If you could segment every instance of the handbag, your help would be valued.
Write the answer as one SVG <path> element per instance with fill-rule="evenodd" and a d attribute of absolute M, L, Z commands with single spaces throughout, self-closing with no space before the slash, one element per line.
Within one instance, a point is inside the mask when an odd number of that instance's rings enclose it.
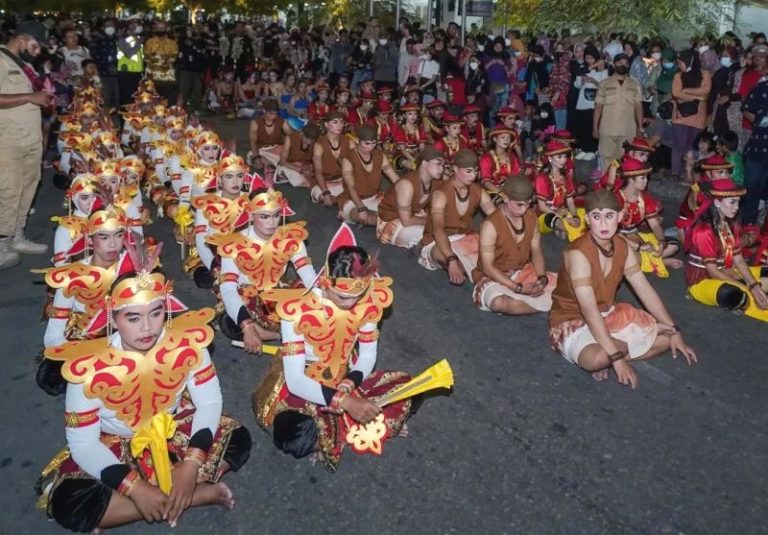
<path fill-rule="evenodd" d="M 677 112 L 680 117 L 688 117 L 694 115 L 698 112 L 700 100 L 694 100 L 692 101 L 678 102 L 677 107 Z"/>

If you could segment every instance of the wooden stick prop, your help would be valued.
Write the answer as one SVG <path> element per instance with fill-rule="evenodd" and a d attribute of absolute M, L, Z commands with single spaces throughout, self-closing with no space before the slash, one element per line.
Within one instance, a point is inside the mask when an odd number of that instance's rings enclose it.
<path fill-rule="evenodd" d="M 276 355 L 279 349 L 277 346 L 269 345 L 261 345 L 261 354 L 267 354 L 272 356 Z M 244 342 L 236 340 L 231 340 L 231 346 L 240 348 L 244 348 Z"/>

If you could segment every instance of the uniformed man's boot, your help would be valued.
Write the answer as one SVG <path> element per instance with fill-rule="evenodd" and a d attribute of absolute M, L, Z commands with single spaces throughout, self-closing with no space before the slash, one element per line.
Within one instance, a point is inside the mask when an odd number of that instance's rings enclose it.
<path fill-rule="evenodd" d="M 23 229 L 19 229 L 16 233 L 12 240 L 11 247 L 16 253 L 25 254 L 44 254 L 48 248 L 47 244 L 37 243 L 26 238 Z"/>
<path fill-rule="evenodd" d="M 0 240 L 0 271 L 16 266 L 20 263 L 20 258 L 18 254 L 11 249 L 11 242 L 12 238 L 8 237 L 2 237 Z"/>

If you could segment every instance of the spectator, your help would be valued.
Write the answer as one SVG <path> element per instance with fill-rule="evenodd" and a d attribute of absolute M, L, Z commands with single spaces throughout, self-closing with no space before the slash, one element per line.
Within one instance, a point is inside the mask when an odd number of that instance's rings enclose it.
<path fill-rule="evenodd" d="M 578 91 L 578 97 L 575 112 L 575 117 L 572 123 L 574 127 L 572 131 L 577 140 L 577 145 L 582 151 L 575 157 L 578 159 L 593 160 L 597 149 L 597 143 L 592 134 L 592 128 L 596 98 L 599 84 L 609 76 L 597 47 L 589 46 L 583 51 L 585 72 L 577 76 L 574 82 L 574 86 Z"/>
<path fill-rule="evenodd" d="M 143 37 L 142 38 L 143 28 L 141 22 L 131 21 L 124 35 L 117 40 L 117 70 L 119 103 L 122 105 L 130 103 L 141 79 L 144 68 Z"/>
<path fill-rule="evenodd" d="M 83 60 L 92 58 L 89 51 L 86 47 L 80 45 L 78 33 L 75 29 L 68 29 L 64 34 L 64 46 L 58 49 L 58 51 L 65 63 L 68 73 L 68 84 L 74 88 L 79 87 L 82 81 L 83 72 L 82 67 Z"/>
<path fill-rule="evenodd" d="M 179 93 L 178 104 L 186 107 L 189 111 L 194 112 L 198 111 L 201 103 L 203 91 L 203 79 L 206 66 L 205 58 L 206 54 L 205 43 L 201 36 L 197 27 L 187 29 L 185 36 L 180 40 L 178 65 L 179 75 Z"/>
<path fill-rule="evenodd" d="M 27 219 L 41 176 L 42 145 L 41 108 L 54 104 L 54 96 L 42 90 L 35 91 L 33 83 L 38 81 L 37 76 L 30 64 L 40 54 L 42 44 L 46 42 L 45 28 L 37 22 L 26 21 L 19 24 L 16 33 L 7 43 L 0 54 L 0 156 L 0 185 L 0 271 L 14 266 L 20 263 L 19 254 L 42 254 L 47 249 L 46 245 L 32 242 L 25 237 L 24 231 Z"/>
<path fill-rule="evenodd" d="M 672 122 L 675 141 L 672 153 L 672 171 L 673 178 L 680 178 L 684 170 L 684 159 L 686 152 L 692 148 L 694 141 L 705 126 L 707 115 L 706 104 L 711 88 L 711 77 L 709 72 L 701 69 L 698 52 L 694 50 L 685 50 L 680 53 L 677 60 L 679 72 L 674 76 L 672 91 L 674 106 Z"/>
<path fill-rule="evenodd" d="M 99 33 L 95 34 L 91 44 L 90 51 L 99 73 L 102 86 L 102 95 L 106 108 L 116 108 L 119 103 L 118 83 L 117 72 L 117 46 L 116 23 L 115 19 L 110 18 L 105 20 Z"/>
<path fill-rule="evenodd" d="M 177 42 L 169 36 L 167 24 L 161 20 L 157 20 L 154 25 L 153 36 L 148 39 L 144 45 L 144 55 L 146 62 L 146 75 L 154 80 L 157 92 L 164 97 L 172 104 L 177 101 L 178 91 L 175 69 L 175 64 L 178 58 L 179 50 Z"/>
<path fill-rule="evenodd" d="M 768 80 L 758 83 L 747 97 L 742 106 L 744 117 L 753 126 L 749 140 L 744 150 L 745 184 L 747 191 L 742 208 L 742 222 L 746 225 L 757 224 L 759 204 L 768 186 Z"/>
<path fill-rule="evenodd" d="M 486 55 L 484 59 L 485 72 L 490 86 L 490 90 L 493 100 L 490 112 L 491 116 L 491 126 L 495 126 L 495 118 L 498 110 L 507 105 L 509 98 L 509 71 L 511 68 L 509 53 L 505 50 L 505 42 L 503 37 L 499 36 L 494 39 L 491 49 Z"/>
<path fill-rule="evenodd" d="M 372 65 L 374 70 L 373 77 L 377 89 L 384 87 L 392 87 L 396 85 L 397 81 L 397 74 L 398 60 L 399 53 L 396 44 L 391 41 L 387 33 L 381 33 L 379 38 L 378 45 L 373 56 Z"/>
<path fill-rule="evenodd" d="M 336 87 L 340 75 L 344 74 L 348 74 L 349 68 L 347 60 L 352 52 L 353 48 L 349 41 L 347 29 L 341 29 L 338 34 L 338 39 L 331 45 L 330 50 L 331 57 L 330 62 L 330 77 L 329 81 L 332 88 Z"/>

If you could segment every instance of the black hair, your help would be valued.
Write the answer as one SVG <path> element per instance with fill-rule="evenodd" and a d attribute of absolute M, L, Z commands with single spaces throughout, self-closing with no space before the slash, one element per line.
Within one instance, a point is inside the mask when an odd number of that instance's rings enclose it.
<path fill-rule="evenodd" d="M 724 130 L 718 137 L 719 141 L 731 152 L 736 152 L 738 148 L 739 142 L 739 138 L 737 133 L 731 130 Z"/>
<path fill-rule="evenodd" d="M 714 133 L 704 130 L 696 136 L 693 144 L 693 148 L 696 149 L 698 148 L 698 144 L 702 141 L 708 142 L 710 146 L 710 150 L 714 150 L 716 147 L 716 137 Z"/>
<path fill-rule="evenodd" d="M 597 61 L 599 61 L 602 57 L 596 46 L 592 45 L 590 45 L 585 47 L 583 54 L 584 56 L 588 56 L 592 57 Z"/>
<path fill-rule="evenodd" d="M 680 52 L 677 59 L 680 60 L 691 69 L 687 72 L 681 72 L 681 79 L 683 88 L 696 88 L 700 87 L 703 78 L 699 54 L 696 50 L 687 49 Z"/>
<path fill-rule="evenodd" d="M 369 254 L 362 248 L 358 246 L 341 246 L 331 253 L 328 258 L 329 278 L 346 277 L 353 277 L 360 276 L 359 270 L 369 262 Z"/>

